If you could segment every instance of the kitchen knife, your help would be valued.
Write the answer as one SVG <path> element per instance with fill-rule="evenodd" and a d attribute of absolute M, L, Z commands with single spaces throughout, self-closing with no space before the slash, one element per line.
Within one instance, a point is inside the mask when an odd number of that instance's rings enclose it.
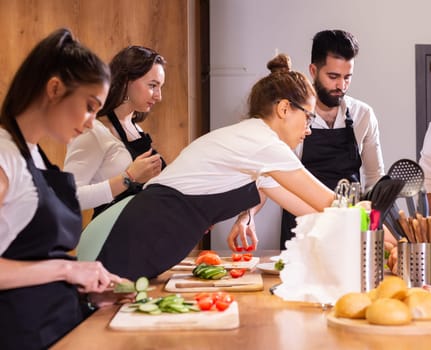
<path fill-rule="evenodd" d="M 256 285 L 256 283 L 252 282 L 219 282 L 215 281 L 213 282 L 179 282 L 175 283 L 175 287 L 178 288 L 189 288 L 208 287 L 234 287 L 248 285 Z"/>

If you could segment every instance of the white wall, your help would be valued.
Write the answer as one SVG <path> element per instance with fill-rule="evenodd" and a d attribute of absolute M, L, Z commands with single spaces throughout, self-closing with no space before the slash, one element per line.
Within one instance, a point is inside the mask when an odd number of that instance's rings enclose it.
<path fill-rule="evenodd" d="M 211 129 L 238 121 L 244 114 L 247 95 L 253 83 L 267 73 L 265 66 L 276 50 L 290 54 L 293 62 L 293 68 L 308 74 L 312 38 L 315 33 L 324 29 L 342 29 L 352 32 L 359 41 L 360 51 L 355 63 L 355 70 L 349 94 L 370 104 L 374 109 L 380 123 L 381 139 L 386 171 L 394 161 L 403 158 L 416 159 L 415 88 L 415 44 L 431 44 L 431 28 L 430 24 L 431 0 L 415 0 L 407 2 L 388 0 L 214 0 L 210 1 L 211 78 Z M 274 206 L 258 214 L 257 220 L 258 232 L 262 249 L 277 248 L 279 237 L 280 211 Z M 232 222 L 217 226 L 212 236 L 212 243 L 215 248 L 225 248 L 225 238 Z"/>

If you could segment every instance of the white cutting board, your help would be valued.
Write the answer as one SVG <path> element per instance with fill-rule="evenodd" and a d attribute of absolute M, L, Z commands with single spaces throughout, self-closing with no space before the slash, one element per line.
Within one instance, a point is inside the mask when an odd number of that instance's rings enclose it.
<path fill-rule="evenodd" d="M 260 272 L 251 272 L 247 271 L 242 277 L 237 278 L 233 278 L 228 275 L 228 276 L 220 280 L 205 280 L 194 277 L 191 273 L 173 274 L 165 286 L 165 290 L 169 292 L 181 293 L 182 292 L 196 292 L 231 291 L 259 291 L 263 290 L 263 280 Z M 176 285 L 181 284 L 193 283 L 197 282 L 203 285 L 196 287 L 184 287 L 180 288 Z M 212 282 L 219 286 L 211 286 Z"/>
<path fill-rule="evenodd" d="M 246 269 L 251 270 L 256 267 L 260 260 L 260 257 L 252 257 L 252 259 L 248 261 L 236 261 L 238 262 L 233 261 L 231 257 L 220 257 L 221 260 L 221 264 L 216 266 L 222 266 L 228 269 L 242 268 Z M 196 266 L 195 261 L 196 257 L 187 257 L 180 263 L 172 267 L 171 269 L 174 270 L 192 271 Z"/>
<path fill-rule="evenodd" d="M 209 311 L 193 312 L 179 314 L 165 313 L 158 315 L 151 315 L 139 312 L 122 311 L 128 309 L 128 304 L 122 306 L 111 321 L 109 327 L 114 330 L 125 331 L 163 330 L 225 330 L 238 328 L 240 323 L 239 318 L 238 304 L 234 301 L 225 311 L 221 311 L 213 310 Z"/>

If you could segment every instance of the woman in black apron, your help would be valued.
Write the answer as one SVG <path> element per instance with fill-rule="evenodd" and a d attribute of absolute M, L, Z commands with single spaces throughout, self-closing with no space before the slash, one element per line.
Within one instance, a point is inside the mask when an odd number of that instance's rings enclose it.
<path fill-rule="evenodd" d="M 29 221 L 0 255 L 0 270 L 4 272 L 0 280 L 0 349 L 46 349 L 82 321 L 88 311 L 83 308 L 78 292 L 102 292 L 113 282 L 121 282 L 120 277 L 109 273 L 97 262 L 77 262 L 68 252 L 75 248 L 80 236 L 82 223 L 79 204 L 76 197 L 73 175 L 61 171 L 50 163 L 42 151 L 33 150 L 33 154 L 39 154 L 46 169 L 37 169 L 28 143 L 36 144 L 43 136 L 54 136 L 66 142 L 91 121 L 106 96 L 109 82 L 109 71 L 100 59 L 73 39 L 72 35 L 67 29 L 59 29 L 43 40 L 35 47 L 16 74 L 4 100 L 0 116 L 1 127 L 0 152 L 10 151 L 0 157 L 10 161 L 0 162 L 1 172 L 0 179 L 2 199 L 18 185 L 12 176 L 23 178 L 22 174 L 28 172 L 30 176 L 20 183 L 32 194 L 36 191 L 36 197 L 32 196 L 36 205 L 35 214 L 21 212 L 21 220 Z M 13 209 L 14 202 L 0 202 L 1 207 Z M 11 154 L 16 154 L 16 165 L 12 165 Z M 21 161 L 21 156 L 25 160 L 26 168 Z M 3 232 L 9 241 L 8 232 Z"/>
<path fill-rule="evenodd" d="M 157 154 L 156 150 L 152 148 L 152 140 L 149 134 L 139 130 L 133 121 L 133 126 L 141 137 L 135 140 L 131 141 L 128 140 L 126 133 L 123 128 L 114 111 L 112 111 L 107 113 L 107 117 L 118 134 L 132 158 L 134 160 L 140 155 L 152 149 L 151 155 Z M 94 218 L 109 207 L 115 203 L 130 195 L 136 194 L 141 190 L 144 183 L 133 181 L 131 178 L 127 190 L 117 195 L 111 203 L 99 206 L 94 209 L 93 218 Z M 161 156 L 161 171 L 166 167 L 166 163 Z"/>
<path fill-rule="evenodd" d="M 281 199 L 287 190 L 294 190 L 301 199 L 317 210 L 322 210 L 333 201 L 333 193 L 305 170 L 292 150 L 310 131 L 308 127 L 315 104 L 315 92 L 309 81 L 301 74 L 290 70 L 290 58 L 280 54 L 267 64 L 272 73 L 255 83 L 249 98 L 249 118 L 239 123 L 215 130 L 196 139 L 181 152 L 179 156 L 156 177 L 150 180 L 141 192 L 118 203 L 104 212 L 87 226 L 78 247 L 78 255 L 99 260 L 112 271 L 131 279 L 142 275 L 152 278 L 181 261 L 202 238 L 209 227 L 216 223 L 227 219 L 256 206 L 260 203 L 260 190 L 271 198 Z M 247 230 L 238 233 L 234 240 L 243 233 L 256 242 L 254 233 Z"/>
<path fill-rule="evenodd" d="M 104 134 L 106 130 L 96 127 L 91 134 L 83 135 L 69 145 L 65 161 L 65 169 L 73 173 L 79 185 L 78 192 L 82 209 L 94 208 L 93 219 L 113 204 L 130 195 L 138 193 L 142 189 L 142 185 L 162 170 L 166 165 L 165 161 L 160 157 L 152 146 L 152 140 L 149 134 L 144 133 L 137 124 L 145 120 L 153 105 L 162 100 L 161 90 L 164 83 L 164 69 L 166 62 L 163 57 L 153 50 L 142 46 L 130 46 L 117 53 L 111 61 L 110 66 L 112 77 L 112 81 L 106 102 L 98 114 L 98 120 L 106 127 L 115 138 L 120 140 L 122 144 L 115 142 Z M 132 163 L 124 156 L 123 145 L 130 155 Z M 106 191 L 111 192 L 113 200 L 107 199 Z M 94 142 L 103 143 L 103 145 L 88 146 Z M 109 180 L 109 189 L 105 186 Z"/>
<path fill-rule="evenodd" d="M 354 133 L 353 123 L 347 107 L 345 122 L 345 128 L 329 129 L 316 129 L 312 128 L 312 133 L 304 139 L 303 152 L 301 160 L 305 167 L 323 183 L 331 189 L 335 189 L 339 180 L 345 178 L 352 182 L 360 182 L 360 168 L 362 163 L 358 147 Z M 283 209 L 280 243 L 280 249 L 285 249 L 285 241 L 292 238 L 295 235 L 290 230 L 296 226 L 296 217 Z"/>

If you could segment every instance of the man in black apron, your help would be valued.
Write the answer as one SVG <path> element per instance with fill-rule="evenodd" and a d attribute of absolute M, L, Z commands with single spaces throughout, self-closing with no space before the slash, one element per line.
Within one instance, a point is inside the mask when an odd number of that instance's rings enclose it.
<path fill-rule="evenodd" d="M 352 182 L 361 182 L 360 172 L 361 166 L 368 177 L 363 185 L 369 185 L 374 182 L 384 174 L 384 169 L 381 152 L 377 122 L 371 108 L 364 103 L 345 95 L 349 87 L 353 72 L 354 61 L 359 49 L 358 43 L 352 34 L 340 30 L 326 30 L 316 34 L 313 41 L 310 69 L 317 95 L 316 112 L 317 117 L 311 127 L 312 134 L 307 136 L 303 144 L 301 160 L 307 169 L 329 188 L 334 189 L 340 179 L 345 178 Z M 287 211 L 283 211 L 280 244 L 280 249 L 285 249 L 285 241 L 295 236 L 290 230 L 296 226 L 296 217 Z"/>

